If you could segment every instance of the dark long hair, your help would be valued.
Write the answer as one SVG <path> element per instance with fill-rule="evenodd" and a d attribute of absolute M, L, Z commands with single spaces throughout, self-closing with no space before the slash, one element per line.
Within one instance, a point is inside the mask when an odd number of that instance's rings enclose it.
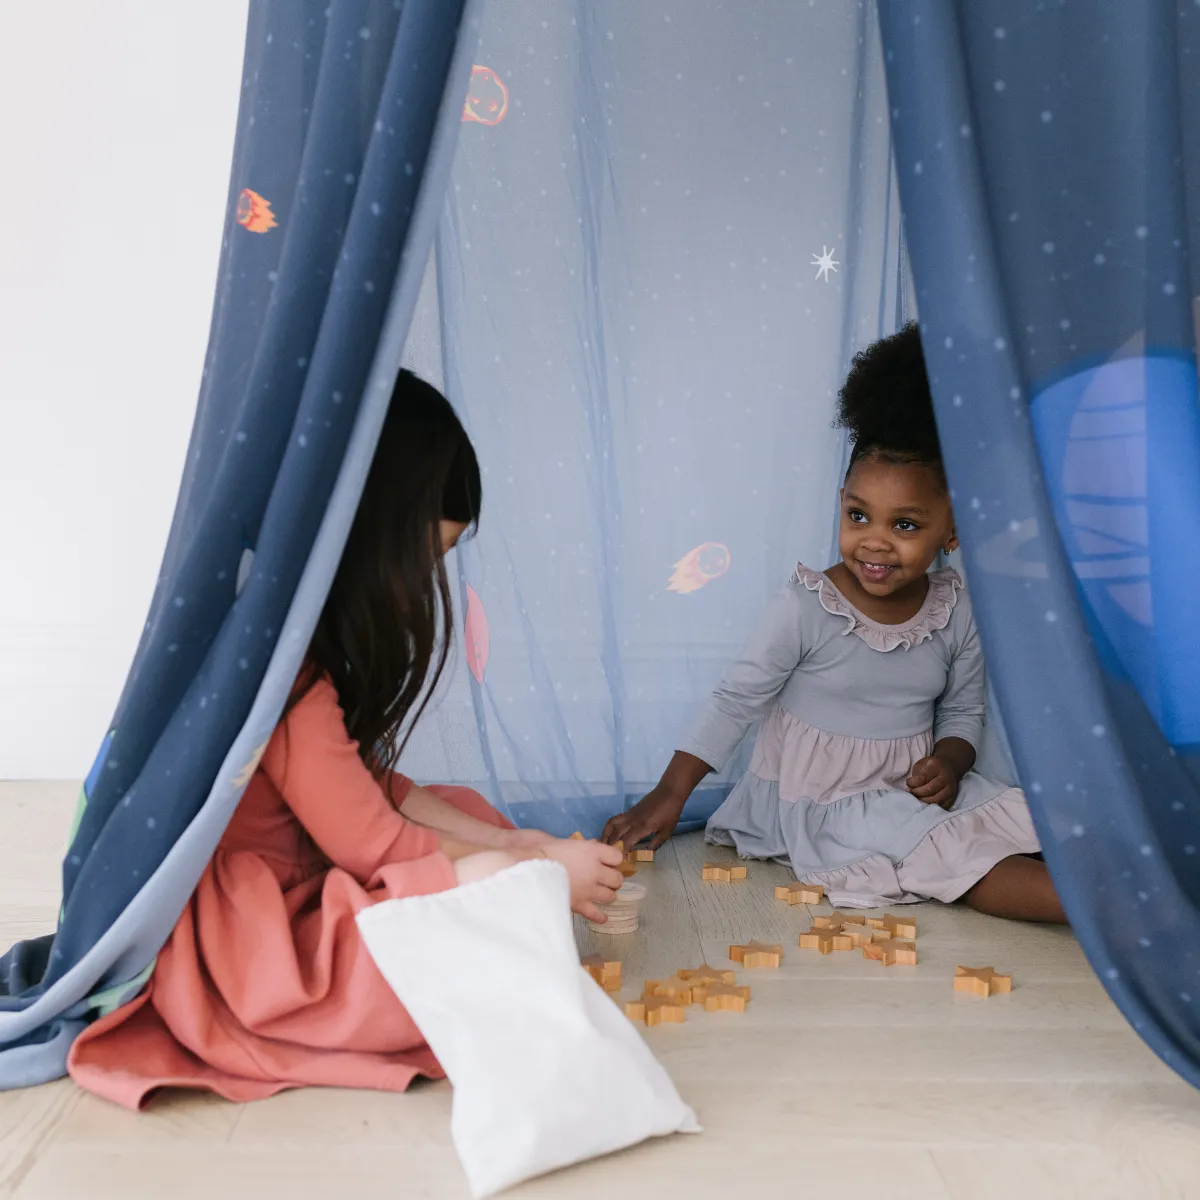
<path fill-rule="evenodd" d="M 441 519 L 476 527 L 481 509 L 482 489 L 477 457 L 461 423 L 443 394 L 405 369 L 399 375 L 357 512 L 334 580 L 311 641 L 307 660 L 289 704 L 289 711 L 320 678 L 328 676 L 335 687 L 350 736 L 357 741 L 363 762 L 379 777 L 394 767 L 416 719 L 421 715 L 444 669 L 451 639 L 451 601 L 438 530 Z"/>

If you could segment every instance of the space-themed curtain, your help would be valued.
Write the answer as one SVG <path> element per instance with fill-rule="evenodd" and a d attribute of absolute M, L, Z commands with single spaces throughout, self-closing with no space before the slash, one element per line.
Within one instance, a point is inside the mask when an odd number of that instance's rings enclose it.
<path fill-rule="evenodd" d="M 1079 940 L 1114 999 L 1150 1046 L 1181 1075 L 1200 1085 L 1200 410 L 1190 256 L 1200 236 L 1200 7 L 1171 2 L 1019 5 L 993 0 L 890 0 L 881 7 L 899 182 L 923 332 L 973 595 L 993 681 L 1049 863 Z"/>
<path fill-rule="evenodd" d="M 903 319 L 904 293 L 881 54 L 873 5 L 839 1 L 533 0 L 486 9 L 461 143 L 409 360 L 416 370 L 443 383 L 477 443 L 485 473 L 483 527 L 458 555 L 465 644 L 441 705 L 417 732 L 404 765 L 414 776 L 474 784 L 521 822 L 591 833 L 656 781 L 703 697 L 723 672 L 767 599 L 802 561 L 828 566 L 843 443 L 831 426 L 835 396 L 852 352 Z M 722 797 L 739 764 L 696 794 L 684 819 L 703 819 Z"/>
<path fill-rule="evenodd" d="M 63 906 L 57 934 L 19 944 L 0 959 L 0 1088 L 38 1083 L 61 1073 L 71 1041 L 86 1021 L 135 994 L 210 857 L 285 703 L 337 564 L 391 392 L 436 226 L 462 117 L 477 25 L 475 0 L 253 0 L 222 258 L 209 347 L 185 475 L 155 597 L 122 698 L 84 791 L 63 871 Z"/>

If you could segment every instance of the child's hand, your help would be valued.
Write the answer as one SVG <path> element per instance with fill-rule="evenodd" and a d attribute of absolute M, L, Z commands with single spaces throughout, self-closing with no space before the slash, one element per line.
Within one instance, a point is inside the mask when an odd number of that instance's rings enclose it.
<path fill-rule="evenodd" d="M 687 798 L 682 799 L 675 792 L 666 790 L 660 783 L 632 808 L 609 819 L 601 835 L 601 840 L 611 845 L 620 840 L 629 850 L 648 837 L 652 837 L 651 848 L 656 849 L 671 838 Z"/>
<path fill-rule="evenodd" d="M 570 879 L 572 910 L 587 919 L 599 923 L 604 923 L 607 918 L 596 905 L 610 903 L 623 882 L 622 874 L 616 869 L 622 860 L 622 852 L 613 847 L 598 842 L 575 839 L 554 839 L 553 844 L 542 847 L 543 854 L 565 866 Z"/>
<path fill-rule="evenodd" d="M 924 803 L 935 804 L 948 810 L 954 805 L 959 789 L 959 779 L 950 767 L 935 755 L 917 761 L 906 781 L 908 789 L 913 795 Z"/>

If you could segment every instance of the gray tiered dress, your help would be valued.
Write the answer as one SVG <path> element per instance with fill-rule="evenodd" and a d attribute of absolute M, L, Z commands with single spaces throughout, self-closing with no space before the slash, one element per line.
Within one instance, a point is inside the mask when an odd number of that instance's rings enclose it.
<path fill-rule="evenodd" d="M 964 777 L 952 810 L 920 802 L 905 789 L 911 766 L 931 752 L 936 741 L 953 735 L 981 748 L 986 694 L 984 665 L 970 604 L 958 573 L 945 569 L 930 574 L 928 596 L 918 615 L 902 626 L 880 625 L 856 610 L 825 575 L 799 565 L 790 583 L 778 594 L 680 747 L 720 771 L 755 720 L 764 718 L 748 771 L 707 824 L 708 841 L 733 846 L 744 857 L 789 860 L 799 880 L 822 884 L 835 905 L 873 907 L 929 899 L 955 901 L 1004 857 L 1037 851 L 1039 846 L 1023 792 L 971 772 Z"/>

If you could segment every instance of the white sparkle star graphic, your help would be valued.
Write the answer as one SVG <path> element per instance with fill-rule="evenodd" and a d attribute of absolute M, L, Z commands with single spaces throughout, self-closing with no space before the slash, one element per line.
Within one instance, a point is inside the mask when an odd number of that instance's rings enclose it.
<path fill-rule="evenodd" d="M 839 263 L 833 258 L 833 251 L 823 245 L 822 254 L 818 256 L 814 253 L 811 265 L 817 266 L 817 273 L 815 278 L 828 281 L 830 271 L 837 272 Z"/>

